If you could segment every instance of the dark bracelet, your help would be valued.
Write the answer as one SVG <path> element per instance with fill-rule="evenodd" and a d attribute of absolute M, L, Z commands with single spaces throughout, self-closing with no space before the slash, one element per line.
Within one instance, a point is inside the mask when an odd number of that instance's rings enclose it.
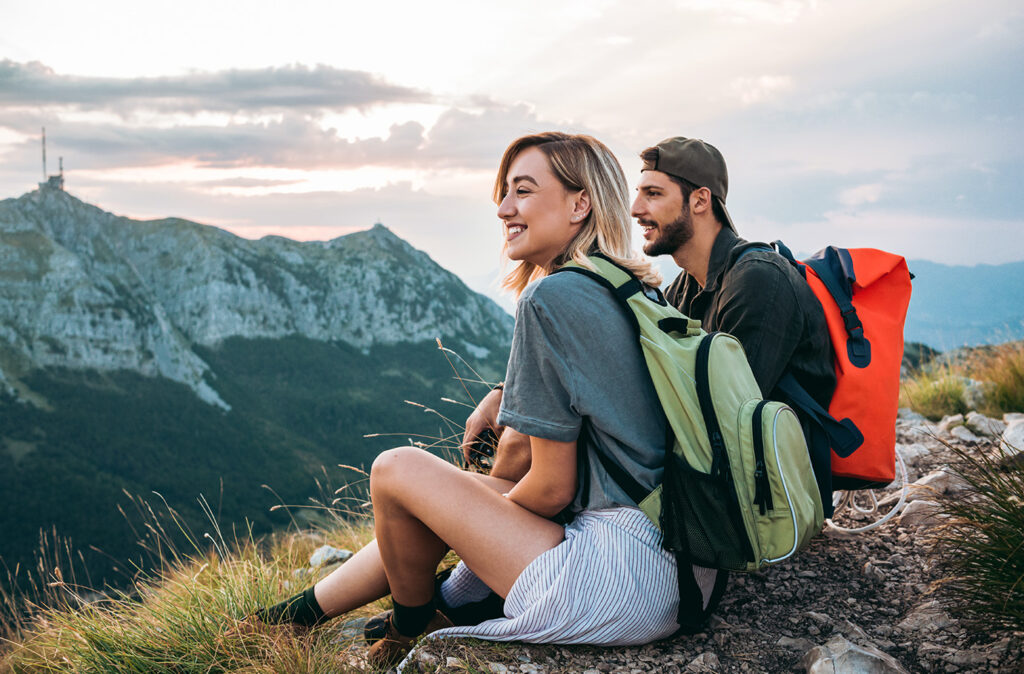
<path fill-rule="evenodd" d="M 493 386 L 491 390 L 493 391 L 498 390 L 503 391 L 504 389 L 504 381 Z"/>

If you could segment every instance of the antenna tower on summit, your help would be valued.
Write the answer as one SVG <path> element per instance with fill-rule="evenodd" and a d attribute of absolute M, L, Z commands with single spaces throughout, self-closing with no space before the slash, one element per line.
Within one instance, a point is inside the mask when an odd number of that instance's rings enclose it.
<path fill-rule="evenodd" d="M 46 159 L 46 144 L 45 127 L 42 127 L 42 164 L 44 181 L 39 183 L 40 189 L 51 189 L 64 190 L 63 162 L 63 158 L 59 157 L 59 175 L 47 176 Z"/>

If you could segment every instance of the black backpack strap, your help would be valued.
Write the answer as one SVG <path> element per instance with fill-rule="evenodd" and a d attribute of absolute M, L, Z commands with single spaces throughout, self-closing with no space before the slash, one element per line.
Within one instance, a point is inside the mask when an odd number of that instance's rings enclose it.
<path fill-rule="evenodd" d="M 831 246 L 821 251 L 805 262 L 817 275 L 839 307 L 847 336 L 847 356 L 854 367 L 865 368 L 871 363 L 871 346 L 864 334 L 863 325 L 852 303 L 852 285 L 856 280 L 852 259 L 848 251 Z"/>
<path fill-rule="evenodd" d="M 847 457 L 863 444 L 865 438 L 853 421 L 847 418 L 840 421 L 831 416 L 816 400 L 808 394 L 791 373 L 787 372 L 776 385 L 782 391 L 790 405 L 800 412 L 809 427 L 807 438 L 809 453 L 822 501 L 823 510 L 826 517 L 830 517 L 833 511 L 832 498 L 831 452 L 835 451 L 838 456 Z"/>

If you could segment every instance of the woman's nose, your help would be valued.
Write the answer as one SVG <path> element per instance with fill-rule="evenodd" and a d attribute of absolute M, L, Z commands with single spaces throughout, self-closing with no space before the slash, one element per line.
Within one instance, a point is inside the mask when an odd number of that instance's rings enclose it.
<path fill-rule="evenodd" d="M 514 216 L 516 212 L 511 195 L 509 192 L 500 202 L 497 214 L 500 219 L 505 220 Z"/>

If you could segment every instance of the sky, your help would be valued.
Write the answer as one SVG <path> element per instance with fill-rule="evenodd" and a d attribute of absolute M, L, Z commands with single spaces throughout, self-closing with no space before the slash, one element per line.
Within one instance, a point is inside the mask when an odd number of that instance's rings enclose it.
<path fill-rule="evenodd" d="M 501 228 L 490 195 L 500 154 L 513 138 L 552 129 L 593 134 L 616 152 L 634 189 L 641 150 L 668 136 L 699 137 L 721 149 L 730 169 L 728 208 L 742 236 L 751 240 L 783 240 L 794 250 L 810 253 L 830 244 L 884 248 L 915 259 L 967 265 L 1024 261 L 1024 6 L 1015 1 L 879 0 L 524 0 L 514 3 L 462 2 L 160 1 L 0 2 L 0 198 L 20 196 L 43 178 L 39 131 L 46 126 L 49 174 L 63 156 L 67 191 L 110 212 L 137 218 L 184 217 L 252 238 L 273 234 L 304 240 L 325 240 L 382 223 L 480 290 L 494 281 L 500 265 Z"/>

